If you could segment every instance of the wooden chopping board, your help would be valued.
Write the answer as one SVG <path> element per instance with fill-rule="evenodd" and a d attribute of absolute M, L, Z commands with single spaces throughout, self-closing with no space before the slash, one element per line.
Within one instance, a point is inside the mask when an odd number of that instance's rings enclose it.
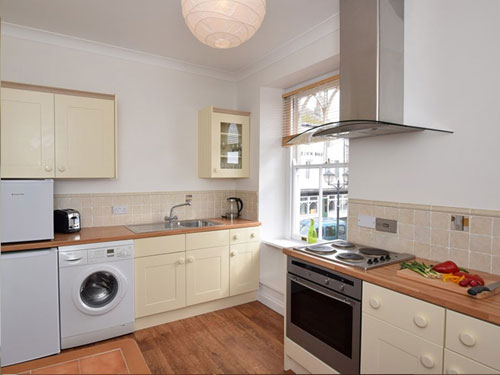
<path fill-rule="evenodd" d="M 452 282 L 443 282 L 442 279 L 436 279 L 426 278 L 415 272 L 408 269 L 397 270 L 397 276 L 429 285 L 439 288 L 447 290 L 464 295 L 468 295 L 467 291 L 469 287 L 462 287 Z M 485 281 L 485 285 L 491 284 L 497 280 L 490 279 L 482 277 Z"/>

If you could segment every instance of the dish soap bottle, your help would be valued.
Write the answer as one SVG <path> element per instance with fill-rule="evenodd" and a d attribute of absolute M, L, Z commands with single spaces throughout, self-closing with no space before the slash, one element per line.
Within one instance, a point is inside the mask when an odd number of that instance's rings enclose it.
<path fill-rule="evenodd" d="M 311 219 L 310 222 L 310 226 L 308 232 L 307 242 L 310 244 L 318 242 L 317 241 L 317 235 L 316 231 L 314 227 L 314 219 Z"/>

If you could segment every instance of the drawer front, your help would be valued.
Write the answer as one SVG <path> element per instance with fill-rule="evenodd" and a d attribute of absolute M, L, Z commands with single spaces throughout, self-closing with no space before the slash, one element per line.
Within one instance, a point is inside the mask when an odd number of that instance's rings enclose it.
<path fill-rule="evenodd" d="M 496 374 L 499 373 L 495 370 L 482 364 L 446 349 L 445 348 L 444 355 L 444 362 L 443 373 L 446 374 Z"/>
<path fill-rule="evenodd" d="M 447 309 L 446 347 L 456 352 L 497 370 L 500 370 L 500 351 L 499 347 L 500 339 L 500 326 L 489 323 Z"/>
<path fill-rule="evenodd" d="M 206 248 L 225 246 L 228 246 L 229 242 L 229 230 L 223 230 L 219 231 L 215 231 L 196 233 L 186 234 L 186 250 L 192 250 Z"/>
<path fill-rule="evenodd" d="M 184 245 L 186 244 L 185 235 L 171 235 L 173 236 L 168 236 L 147 238 L 134 240 L 134 244 L 135 258 L 147 256 L 167 254 L 177 252 L 184 251 L 186 246 Z"/>
<path fill-rule="evenodd" d="M 362 311 L 377 318 L 439 345 L 444 346 L 445 309 L 441 307 L 372 284 L 365 282 L 363 284 L 363 298 Z"/>
<path fill-rule="evenodd" d="M 251 227 L 247 228 L 231 229 L 230 232 L 230 244 L 234 244 L 250 242 L 260 242 L 260 227 Z"/>
<path fill-rule="evenodd" d="M 442 346 L 435 344 L 413 334 L 371 316 L 363 312 L 362 320 L 361 361 L 361 374 L 440 374 L 442 370 L 442 364 L 443 350 Z"/>

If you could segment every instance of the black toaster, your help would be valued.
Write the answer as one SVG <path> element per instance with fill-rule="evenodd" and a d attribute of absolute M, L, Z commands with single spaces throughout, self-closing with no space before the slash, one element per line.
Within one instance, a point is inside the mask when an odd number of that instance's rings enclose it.
<path fill-rule="evenodd" d="M 77 210 L 73 209 L 60 209 L 58 210 L 54 210 L 54 231 L 61 233 L 71 233 L 80 231 L 81 227 L 81 221 L 80 214 Z"/>

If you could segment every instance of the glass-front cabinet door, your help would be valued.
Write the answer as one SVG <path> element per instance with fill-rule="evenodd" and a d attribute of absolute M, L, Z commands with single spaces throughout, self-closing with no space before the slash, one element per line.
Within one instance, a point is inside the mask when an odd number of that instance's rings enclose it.
<path fill-rule="evenodd" d="M 199 122 L 199 176 L 207 178 L 242 178 L 249 177 L 249 113 L 225 110 L 209 107 L 209 113 L 204 113 L 207 109 L 200 111 Z"/>

